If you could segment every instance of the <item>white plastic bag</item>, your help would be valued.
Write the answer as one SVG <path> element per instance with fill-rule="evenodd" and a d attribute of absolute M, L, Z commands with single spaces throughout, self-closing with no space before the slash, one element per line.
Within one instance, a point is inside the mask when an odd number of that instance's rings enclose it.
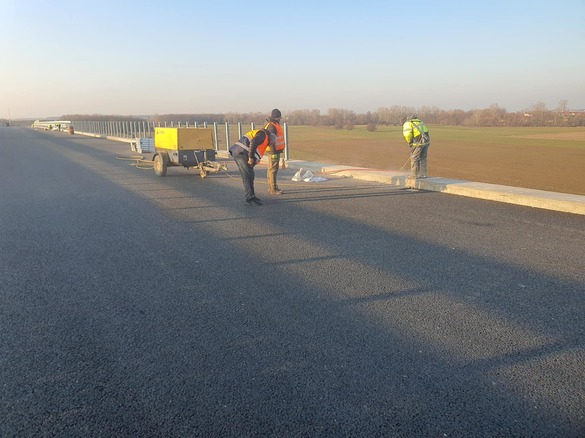
<path fill-rule="evenodd" d="M 328 180 L 326 178 L 314 176 L 314 174 L 309 170 L 303 173 L 303 168 L 300 168 L 295 174 L 292 178 L 292 181 L 299 182 L 299 181 L 310 182 L 320 182 Z"/>
<path fill-rule="evenodd" d="M 310 182 L 314 175 L 313 174 L 310 170 L 306 170 L 308 171 L 301 177 L 302 180 L 306 182 Z"/>
<path fill-rule="evenodd" d="M 303 169 L 304 168 L 300 168 L 295 174 L 292 178 L 292 181 L 296 181 L 297 182 L 302 180 L 301 176 Z"/>

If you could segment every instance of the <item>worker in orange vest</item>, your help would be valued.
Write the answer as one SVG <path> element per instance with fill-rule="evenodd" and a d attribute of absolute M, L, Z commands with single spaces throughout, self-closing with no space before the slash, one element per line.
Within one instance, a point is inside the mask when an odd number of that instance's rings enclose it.
<path fill-rule="evenodd" d="M 279 109 L 273 109 L 270 116 L 265 120 L 268 122 L 265 127 L 268 131 L 276 136 L 276 145 L 267 147 L 268 159 L 269 157 L 267 175 L 269 193 L 275 195 L 280 195 L 284 193 L 278 186 L 276 180 L 276 176 L 279 169 L 280 155 L 285 148 L 285 141 L 284 132 L 280 123 L 282 115 Z"/>

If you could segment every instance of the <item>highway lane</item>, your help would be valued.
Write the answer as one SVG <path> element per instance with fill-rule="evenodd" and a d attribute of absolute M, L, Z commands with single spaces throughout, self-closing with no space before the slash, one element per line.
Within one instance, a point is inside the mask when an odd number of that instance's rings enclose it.
<path fill-rule="evenodd" d="M 428 192 L 422 192 L 340 178 L 318 183 L 292 183 L 293 168 L 280 172 L 284 197 L 267 197 L 263 168 L 258 168 L 258 195 L 266 201 L 264 207 L 246 207 L 236 165 L 228 163 L 230 171 L 205 178 L 175 167 L 163 179 L 115 158 L 128 152 L 125 145 L 105 140 L 18 128 L 0 128 L 0 436 L 583 436 L 585 432 L 585 269 L 585 221 L 579 216 Z"/>

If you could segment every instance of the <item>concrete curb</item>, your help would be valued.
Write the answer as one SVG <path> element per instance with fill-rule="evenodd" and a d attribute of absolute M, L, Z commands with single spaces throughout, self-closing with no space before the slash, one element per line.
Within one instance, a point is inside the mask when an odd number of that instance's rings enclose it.
<path fill-rule="evenodd" d="M 288 167 L 301 168 L 324 174 L 350 177 L 358 179 L 405 187 L 439 192 L 525 206 L 575 214 L 585 215 L 585 196 L 576 195 L 521 188 L 492 184 L 471 182 L 437 177 L 430 177 L 425 179 L 409 180 L 407 173 L 360 168 L 338 165 L 327 165 L 294 160 L 287 161 Z"/>

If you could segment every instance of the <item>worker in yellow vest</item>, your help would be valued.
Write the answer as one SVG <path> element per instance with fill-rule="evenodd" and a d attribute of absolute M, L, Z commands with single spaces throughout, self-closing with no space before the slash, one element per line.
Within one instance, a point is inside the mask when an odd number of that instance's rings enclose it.
<path fill-rule="evenodd" d="M 417 115 L 413 115 L 404 119 L 403 128 L 403 135 L 411 150 L 411 170 L 409 178 L 427 178 L 427 159 L 428 149 L 430 145 L 430 136 L 429 131 L 425 124 L 419 119 Z"/>
<path fill-rule="evenodd" d="M 234 159 L 241 175 L 246 197 L 245 201 L 246 205 L 257 206 L 263 205 L 260 199 L 255 196 L 254 185 L 255 176 L 254 167 L 262 158 L 268 147 L 276 145 L 276 136 L 265 129 L 256 129 L 248 132 L 243 136 L 233 145 L 229 149 L 230 154 Z"/>
<path fill-rule="evenodd" d="M 275 195 L 280 195 L 284 193 L 278 186 L 276 180 L 276 176 L 279 169 L 280 156 L 285 147 L 285 141 L 284 132 L 280 124 L 281 116 L 281 112 L 277 109 L 273 109 L 270 116 L 266 120 L 268 123 L 264 126 L 267 130 L 276 136 L 276 145 L 267 147 L 268 159 L 267 179 L 268 183 L 269 193 Z"/>

